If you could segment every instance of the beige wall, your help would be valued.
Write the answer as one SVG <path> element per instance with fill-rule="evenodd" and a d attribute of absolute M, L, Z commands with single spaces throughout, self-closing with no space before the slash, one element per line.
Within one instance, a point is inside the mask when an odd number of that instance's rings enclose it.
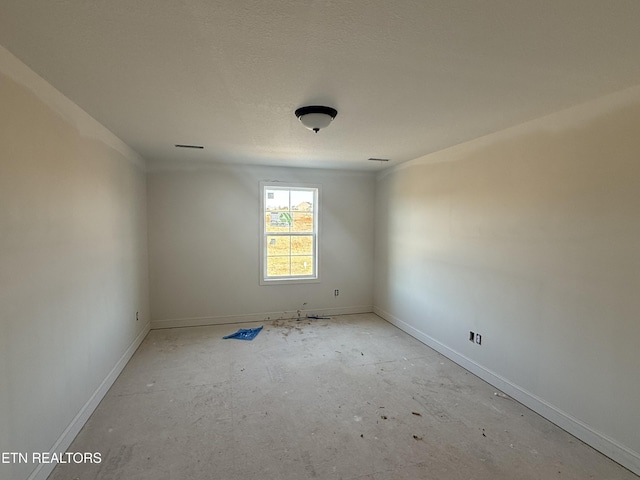
<path fill-rule="evenodd" d="M 330 314 L 372 311 L 373 271 L 373 216 L 375 176 L 371 173 L 364 173 L 296 168 L 188 165 L 177 163 L 162 167 L 155 167 L 148 174 L 150 288 L 152 323 L 154 327 L 252 321 L 293 316 L 299 308 L 306 314 Z M 289 285 L 259 285 L 259 272 L 261 240 L 260 225 L 260 184 L 262 180 L 321 184 L 319 258 L 320 283 Z M 339 297 L 334 296 L 334 289 L 341 291 Z"/>
<path fill-rule="evenodd" d="M 637 411 L 640 398 L 640 120 L 640 88 L 634 88 L 414 161 L 378 175 L 376 199 L 376 261 L 374 304 L 377 312 L 507 391 L 635 471 L 640 473 L 640 418 Z M 469 330 L 483 334 L 482 347 L 468 341 Z"/>
<path fill-rule="evenodd" d="M 148 329 L 145 172 L 141 160 L 123 144 L 4 49 L 0 49 L 0 452 L 63 452 Z M 0 479 L 45 478 L 49 468 L 37 470 L 34 464 L 0 465 Z"/>

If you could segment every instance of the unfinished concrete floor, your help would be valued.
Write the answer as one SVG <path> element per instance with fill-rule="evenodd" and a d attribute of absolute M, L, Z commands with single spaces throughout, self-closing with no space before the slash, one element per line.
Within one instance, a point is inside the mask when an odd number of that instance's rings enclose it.
<path fill-rule="evenodd" d="M 511 399 L 496 395 L 497 390 L 374 314 L 338 316 L 328 320 L 314 320 L 265 322 L 263 330 L 254 341 L 224 340 L 220 337 L 252 324 L 152 330 L 68 451 L 102 453 L 102 464 L 58 465 L 49 480 L 172 480 L 363 479 L 371 480 L 430 479 L 438 480 L 617 479 L 638 480 L 638 477 Z"/>

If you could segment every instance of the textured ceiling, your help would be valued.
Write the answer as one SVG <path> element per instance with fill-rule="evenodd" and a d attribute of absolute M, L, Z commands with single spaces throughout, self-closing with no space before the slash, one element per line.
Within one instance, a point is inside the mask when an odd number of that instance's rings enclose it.
<path fill-rule="evenodd" d="M 636 0 L 352 0 L 170 0 L 0 0 L 0 43 L 141 154 L 148 161 L 200 159 L 204 161 L 374 170 L 405 161 L 640 83 L 640 1 Z M 293 115 L 295 108 L 309 104 L 327 104 L 340 112 L 331 126 L 316 135 L 304 128 Z M 203 144 L 204 150 L 191 151 L 175 149 L 174 144 Z M 391 158 L 388 164 L 366 161 L 368 157 Z"/>

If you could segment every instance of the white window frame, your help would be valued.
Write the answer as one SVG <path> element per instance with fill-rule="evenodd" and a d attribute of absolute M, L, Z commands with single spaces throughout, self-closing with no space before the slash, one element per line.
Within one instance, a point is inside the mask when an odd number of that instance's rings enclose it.
<path fill-rule="evenodd" d="M 320 207 L 321 185 L 317 184 L 274 182 L 262 181 L 260 187 L 260 285 L 278 285 L 312 283 L 320 283 L 320 278 L 319 245 L 320 241 Z M 314 265 L 313 267 L 314 275 L 310 276 L 289 276 L 267 277 L 267 236 L 273 236 L 275 232 L 266 232 L 265 217 L 266 209 L 265 198 L 267 189 L 296 190 L 310 190 L 314 191 L 314 230 L 313 234 L 314 238 L 313 256 L 314 260 Z M 296 235 L 292 231 L 280 235 Z M 300 235 L 309 235 L 309 232 L 301 232 Z"/>

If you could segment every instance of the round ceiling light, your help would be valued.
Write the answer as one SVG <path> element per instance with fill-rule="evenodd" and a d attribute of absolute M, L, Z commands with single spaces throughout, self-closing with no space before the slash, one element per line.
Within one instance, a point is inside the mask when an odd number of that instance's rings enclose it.
<path fill-rule="evenodd" d="M 296 109 L 295 113 L 296 116 L 305 127 L 317 133 L 321 129 L 326 128 L 337 115 L 337 110 L 333 108 L 324 106 L 307 106 Z"/>

